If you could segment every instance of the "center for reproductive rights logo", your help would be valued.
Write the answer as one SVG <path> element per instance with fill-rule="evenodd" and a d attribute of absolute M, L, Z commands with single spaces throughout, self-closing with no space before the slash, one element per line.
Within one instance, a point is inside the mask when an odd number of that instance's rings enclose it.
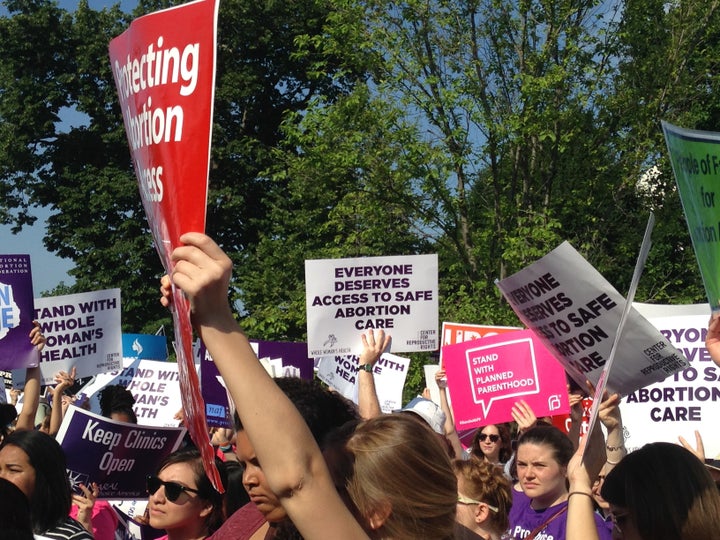
<path fill-rule="evenodd" d="M 473 395 L 474 402 L 482 407 L 484 416 L 487 416 L 494 400 L 511 398 L 515 400 L 521 396 L 539 393 L 536 359 L 532 339 L 524 338 L 501 343 L 473 348 L 466 351 L 467 367 Z"/>

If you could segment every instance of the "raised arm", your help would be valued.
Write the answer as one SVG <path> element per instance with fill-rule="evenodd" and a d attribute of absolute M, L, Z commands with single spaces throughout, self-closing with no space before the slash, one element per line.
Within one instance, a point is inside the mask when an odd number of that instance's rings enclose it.
<path fill-rule="evenodd" d="M 568 465 L 567 473 L 569 485 L 568 506 L 566 528 L 566 540 L 599 540 L 600 536 L 596 525 L 592 489 L 593 482 L 599 473 L 606 458 L 603 436 L 599 424 L 596 423 L 592 434 L 583 437 L 576 452 Z"/>
<path fill-rule="evenodd" d="M 361 336 L 363 347 L 359 360 L 360 368 L 358 374 L 358 407 L 361 418 L 367 420 L 381 415 L 382 411 L 378 398 L 374 378 L 374 366 L 385 351 L 389 348 L 391 340 L 391 335 L 385 335 L 384 330 L 378 330 L 377 336 L 372 329 Z"/>
<path fill-rule="evenodd" d="M 66 410 L 63 401 L 64 391 L 73 386 L 75 382 L 76 368 L 73 366 L 69 373 L 61 371 L 54 377 L 57 383 L 53 390 L 52 397 L 52 404 L 49 431 L 49 434 L 54 437 L 59 430 Z"/>
<path fill-rule="evenodd" d="M 365 533 L 346 508 L 337 493 L 320 450 L 300 414 L 283 392 L 277 387 L 259 362 L 246 337 L 234 319 L 228 300 L 228 289 L 232 266 L 231 261 L 216 243 L 202 233 L 186 233 L 180 239 L 185 245 L 175 249 L 172 255 L 175 266 L 171 281 L 184 292 L 190 302 L 193 325 L 209 351 L 236 405 L 238 414 L 261 462 L 271 489 L 277 494 L 296 527 L 307 540 L 330 538 L 367 539 Z M 169 276 L 162 279 L 162 303 L 168 306 L 171 300 Z"/>
<path fill-rule="evenodd" d="M 16 429 L 21 429 L 30 430 L 34 429 L 34 421 L 38 410 L 41 390 L 41 376 L 39 367 L 26 368 L 26 379 L 24 389 L 23 405 L 18 417 L 16 424 Z M 33 328 L 29 335 L 31 343 L 41 352 L 44 347 L 46 339 L 42 333 L 38 321 L 33 321 Z"/>
<path fill-rule="evenodd" d="M 438 387 L 440 404 L 441 409 L 445 415 L 444 434 L 447 439 L 450 443 L 453 449 L 456 458 L 461 459 L 463 455 L 463 448 L 458 434 L 455 427 L 454 418 L 447 396 L 447 382 L 445 369 L 440 368 L 435 375 L 435 381 Z"/>

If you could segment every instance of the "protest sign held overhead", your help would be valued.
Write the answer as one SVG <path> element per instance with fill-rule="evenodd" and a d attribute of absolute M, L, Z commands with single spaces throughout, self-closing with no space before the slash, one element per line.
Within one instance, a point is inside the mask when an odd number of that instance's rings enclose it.
<path fill-rule="evenodd" d="M 307 357 L 307 345 L 303 342 L 293 342 L 251 341 L 250 344 L 258 358 L 272 377 L 298 377 L 308 380 L 313 378 L 314 359 Z M 202 342 L 198 340 L 197 344 L 202 394 L 205 403 L 208 426 L 214 427 L 233 428 L 231 401 L 224 382 L 212 358 Z"/>
<path fill-rule="evenodd" d="M 182 428 L 146 427 L 112 420 L 70 405 L 66 413 L 56 438 L 64 450 L 68 475 L 73 486 L 81 483 L 88 486 L 93 482 L 98 483 L 101 499 L 135 499 L 147 497 L 146 476 L 155 473 L 163 459 L 180 446 L 186 430 Z"/>
<path fill-rule="evenodd" d="M 611 350 L 624 305 L 625 299 L 569 243 L 565 242 L 549 254 L 517 273 L 496 283 L 521 321 L 535 332 L 575 380 L 583 387 L 586 379 L 597 385 Z M 651 384 L 687 367 L 687 361 L 677 349 L 635 310 L 631 310 L 616 355 L 616 360 L 607 383 L 608 392 L 624 395 Z"/>
<path fill-rule="evenodd" d="M 218 4 L 216 0 L 198 0 L 149 14 L 133 21 L 128 29 L 109 43 L 109 55 L 140 193 L 155 245 L 167 274 L 172 274 L 173 266 L 170 256 L 183 232 L 205 232 L 206 205 L 209 171 L 214 93 Z M 180 291 L 173 287 L 172 309 L 185 422 L 193 440 L 201 451 L 206 470 L 216 488 L 223 491 L 211 451 L 198 377 L 193 365 L 192 332 L 189 303 Z"/>
<path fill-rule="evenodd" d="M 39 355 L 29 336 L 33 327 L 34 309 L 31 266 L 29 255 L 0 255 L 0 370 L 10 370 L 38 366 Z"/>
<path fill-rule="evenodd" d="M 138 359 L 125 357 L 122 368 L 114 371 L 97 375 L 94 379 L 82 388 L 80 392 L 89 399 L 90 408 L 93 412 L 100 413 L 99 392 L 109 385 L 121 385 L 131 392 L 136 401 L 133 407 L 139 424 L 150 426 L 165 426 L 178 427 L 179 421 L 175 416 L 182 407 L 181 394 L 179 383 L 178 363 L 170 362 Z"/>
<path fill-rule="evenodd" d="M 109 56 L 141 197 L 152 233 L 166 271 L 171 269 L 170 254 L 184 232 L 204 231 L 215 79 L 217 5 L 216 1 L 200 0 L 146 15 L 133 21 L 128 29 L 109 43 Z"/>
<path fill-rule="evenodd" d="M 77 379 L 120 368 L 122 364 L 121 314 L 120 289 L 108 289 L 98 291 L 35 299 L 35 316 L 46 339 L 46 343 L 40 355 L 41 383 L 47 385 L 55 384 L 55 375 L 60 371 L 70 372 L 75 366 Z M 25 375 L 24 370 L 13 370 L 13 382 L 16 387 L 24 383 Z"/>
<path fill-rule="evenodd" d="M 396 352 L 429 351 L 438 349 L 438 255 L 422 255 L 313 260 L 305 260 L 306 298 L 308 338 L 308 355 L 314 357 L 353 354 L 360 354 L 362 347 L 360 336 L 365 329 L 382 329 L 392 334 L 392 349 Z"/>
<path fill-rule="evenodd" d="M 538 417 L 568 412 L 567 384 L 564 369 L 531 330 L 519 330 L 480 339 L 444 346 L 442 350 L 443 363 L 447 376 L 449 390 L 452 396 L 455 421 L 458 430 L 512 421 L 511 409 L 514 403 L 522 399 L 528 403 Z"/>
<path fill-rule="evenodd" d="M 408 371 L 410 360 L 390 353 L 383 353 L 373 367 L 373 375 L 378 399 L 382 413 L 390 413 L 402 407 L 402 393 Z M 317 375 L 319 379 L 355 403 L 359 403 L 358 381 L 359 377 L 359 357 L 352 355 L 336 355 L 320 358 Z"/>
<path fill-rule="evenodd" d="M 685 129 L 680 128 L 663 121 L 662 126 L 687 224 L 709 303 L 714 312 L 720 309 L 720 133 Z"/>
<path fill-rule="evenodd" d="M 689 441 L 694 441 L 694 431 L 698 430 L 702 436 L 707 455 L 712 457 L 720 452 L 720 433 L 716 428 L 717 409 L 720 402 L 720 369 L 714 364 L 704 344 L 707 331 L 709 304 L 681 305 L 656 305 L 635 303 L 634 307 L 650 321 L 689 361 L 689 367 L 668 377 L 662 381 L 637 390 L 627 395 L 621 406 L 628 450 L 638 448 L 647 443 L 655 441 L 676 442 L 681 434 Z"/>

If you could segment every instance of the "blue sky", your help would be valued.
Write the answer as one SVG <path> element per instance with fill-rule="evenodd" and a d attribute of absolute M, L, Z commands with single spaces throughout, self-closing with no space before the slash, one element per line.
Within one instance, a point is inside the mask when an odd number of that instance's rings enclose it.
<path fill-rule="evenodd" d="M 29 254 L 31 259 L 34 296 L 39 297 L 42 292 L 51 290 L 61 282 L 69 285 L 75 282 L 67 273 L 73 266 L 72 262 L 62 259 L 47 251 L 42 241 L 46 225 L 45 221 L 49 213 L 46 209 L 37 209 L 34 215 L 38 216 L 38 220 L 33 227 L 25 227 L 21 233 L 17 235 L 12 234 L 9 226 L 0 226 L 0 251 L 4 254 Z M 118 1 L 98 0 L 89 0 L 90 8 L 99 9 L 116 4 Z M 123 11 L 130 11 L 137 4 L 137 0 L 121 0 L 120 4 Z M 62 0 L 58 4 L 65 9 L 72 10 L 77 6 L 78 1 Z M 0 15 L 6 13 L 4 6 L 0 5 Z"/>

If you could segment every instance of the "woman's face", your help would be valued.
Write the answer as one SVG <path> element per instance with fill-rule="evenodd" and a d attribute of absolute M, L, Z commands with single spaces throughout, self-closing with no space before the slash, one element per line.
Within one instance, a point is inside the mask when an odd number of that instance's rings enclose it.
<path fill-rule="evenodd" d="M 243 485 L 252 501 L 268 522 L 275 523 L 285 520 L 287 515 L 278 498 L 270 488 L 256 455 L 255 451 L 244 430 L 237 432 L 236 441 L 236 454 L 240 462 L 244 467 L 242 479 Z"/>
<path fill-rule="evenodd" d="M 0 476 L 16 485 L 25 495 L 30 501 L 33 494 L 36 478 L 36 471 L 29 461 L 29 457 L 23 450 L 11 444 L 4 447 L 0 451 Z"/>
<path fill-rule="evenodd" d="M 458 500 L 456 507 L 456 521 L 460 524 L 474 532 L 477 525 L 476 516 L 478 505 L 473 503 L 465 502 L 461 502 Z M 465 482 L 465 477 L 461 474 L 456 474 L 458 485 L 458 497 L 468 497 Z"/>
<path fill-rule="evenodd" d="M 614 540 L 642 540 L 642 539 L 635 525 L 633 518 L 627 509 L 610 504 L 610 514 L 613 524 L 613 529 L 612 536 Z"/>
<path fill-rule="evenodd" d="M 566 494 L 566 468 L 560 465 L 555 459 L 552 446 L 545 444 L 537 444 L 528 442 L 520 445 L 517 451 L 517 472 L 520 485 L 527 496 L 533 499 L 533 508 L 539 509 L 548 507 L 557 503 L 559 498 Z"/>
<path fill-rule="evenodd" d="M 486 459 L 492 463 L 498 463 L 502 440 L 498 429 L 494 424 L 482 427 L 481 430 L 478 441 L 479 448 L 484 455 Z"/>
<path fill-rule="evenodd" d="M 149 495 L 148 505 L 150 525 L 156 529 L 173 530 L 187 529 L 189 533 L 196 533 L 204 529 L 207 516 L 212 512 L 212 504 L 202 499 L 197 493 L 182 491 L 175 501 L 170 501 L 167 496 L 165 485 L 160 485 L 156 492 Z M 158 477 L 164 482 L 174 482 L 180 485 L 194 490 L 198 488 L 193 469 L 189 463 L 174 463 L 164 468 L 158 473 Z"/>

